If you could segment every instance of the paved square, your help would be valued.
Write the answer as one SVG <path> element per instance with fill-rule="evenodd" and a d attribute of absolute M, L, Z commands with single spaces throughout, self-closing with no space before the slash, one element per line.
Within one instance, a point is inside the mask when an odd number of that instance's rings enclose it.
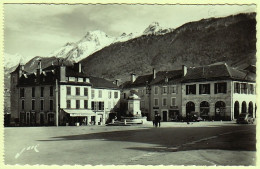
<path fill-rule="evenodd" d="M 53 164 L 62 165 L 67 164 L 72 165 L 76 164 L 85 165 L 89 164 L 94 165 L 109 165 L 113 164 L 118 165 L 133 165 L 137 164 L 146 165 L 207 165 L 255 165 L 256 149 L 256 129 L 255 125 L 238 125 L 233 122 L 201 122 L 188 125 L 185 123 L 162 123 L 162 128 L 154 128 L 151 123 L 141 126 L 91 126 L 69 127 L 33 127 L 5 128 L 5 164 L 42 164 L 49 165 Z"/>

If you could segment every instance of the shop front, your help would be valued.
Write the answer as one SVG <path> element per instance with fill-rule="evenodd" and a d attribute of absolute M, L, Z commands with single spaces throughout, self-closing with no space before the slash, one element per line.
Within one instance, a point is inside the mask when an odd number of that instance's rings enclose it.
<path fill-rule="evenodd" d="M 71 126 L 91 125 L 95 125 L 97 120 L 98 115 L 94 112 L 91 110 L 84 110 L 74 109 L 76 110 L 70 109 L 64 109 L 62 110 L 66 113 L 65 114 L 63 121 L 63 124 Z"/>

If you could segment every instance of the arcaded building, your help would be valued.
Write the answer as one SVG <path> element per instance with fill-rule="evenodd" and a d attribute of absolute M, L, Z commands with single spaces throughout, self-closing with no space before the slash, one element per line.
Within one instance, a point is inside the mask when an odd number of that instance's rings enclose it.
<path fill-rule="evenodd" d="M 190 68 L 188 70 L 182 81 L 182 115 L 185 116 L 192 112 L 197 112 L 203 119 L 210 120 L 233 120 L 237 118 L 240 113 L 249 113 L 255 117 L 256 115 L 256 94 L 255 89 L 256 85 L 255 80 L 255 74 L 246 70 L 238 70 L 229 66 L 224 63 L 219 63 L 206 66 Z"/>

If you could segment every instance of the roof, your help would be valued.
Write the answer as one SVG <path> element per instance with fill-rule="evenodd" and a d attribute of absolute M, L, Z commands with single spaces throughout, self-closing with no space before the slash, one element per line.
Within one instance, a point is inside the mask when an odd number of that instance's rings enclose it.
<path fill-rule="evenodd" d="M 157 74 L 156 72 L 156 77 L 153 81 L 152 79 L 151 85 L 162 84 L 171 84 L 180 82 L 182 78 L 182 70 L 173 70 L 171 71 L 159 71 Z M 166 82 L 166 78 L 168 79 Z"/>
<path fill-rule="evenodd" d="M 66 76 L 69 77 L 69 76 L 74 77 L 90 77 L 88 75 L 84 73 L 83 68 L 80 73 L 78 70 L 79 69 L 74 66 L 66 66 Z"/>
<path fill-rule="evenodd" d="M 121 87 L 124 88 L 129 88 L 140 87 L 144 87 L 153 80 L 153 74 L 149 74 L 149 75 L 138 76 L 134 82 L 128 81 L 122 84 Z"/>
<path fill-rule="evenodd" d="M 91 76 L 89 77 L 90 81 L 91 85 L 92 83 L 92 87 L 97 88 L 106 88 L 115 89 L 119 89 L 119 87 L 115 84 L 114 83 L 103 78 L 96 77 Z"/>
<path fill-rule="evenodd" d="M 251 81 L 255 81 L 255 78 L 251 75 L 250 75 L 246 72 L 241 71 L 236 69 L 229 66 L 225 63 L 221 63 L 217 64 L 214 64 L 206 66 L 199 67 L 193 68 L 189 68 L 186 75 L 185 76 L 182 81 L 183 82 L 194 82 L 203 81 L 208 80 L 206 81 L 215 80 L 234 80 Z"/>

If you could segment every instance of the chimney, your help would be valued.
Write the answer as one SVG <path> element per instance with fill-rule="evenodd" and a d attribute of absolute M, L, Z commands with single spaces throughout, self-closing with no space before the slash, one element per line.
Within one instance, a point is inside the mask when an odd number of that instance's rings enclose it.
<path fill-rule="evenodd" d="M 40 75 L 42 72 L 42 60 L 40 59 L 38 63 L 38 68 Z"/>
<path fill-rule="evenodd" d="M 153 69 L 153 79 L 157 78 L 156 77 L 156 71 L 154 67 Z"/>
<path fill-rule="evenodd" d="M 82 72 L 82 68 L 81 63 L 78 63 L 78 70 L 80 74 Z"/>
<path fill-rule="evenodd" d="M 182 71 L 184 77 L 187 73 L 187 66 L 183 65 L 182 66 Z"/>
<path fill-rule="evenodd" d="M 116 78 L 115 82 L 116 86 L 119 86 L 119 82 Z"/>
<path fill-rule="evenodd" d="M 60 80 L 61 82 L 65 82 L 66 80 L 66 66 L 62 65 L 60 67 Z"/>
<path fill-rule="evenodd" d="M 133 73 L 131 75 L 131 82 L 133 83 L 136 79 L 136 75 Z"/>

